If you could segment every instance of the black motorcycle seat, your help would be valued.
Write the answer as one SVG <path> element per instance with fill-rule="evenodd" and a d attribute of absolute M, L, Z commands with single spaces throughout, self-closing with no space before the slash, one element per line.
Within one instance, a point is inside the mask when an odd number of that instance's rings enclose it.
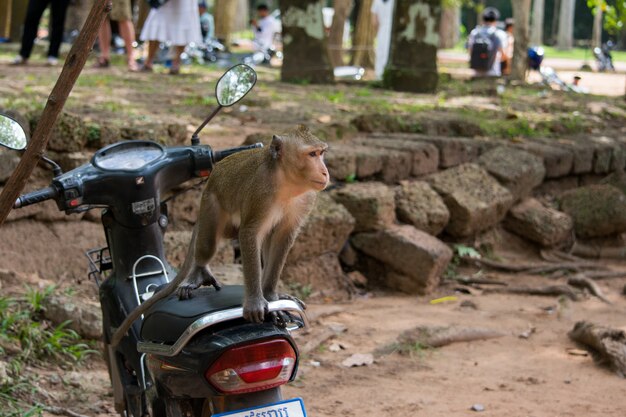
<path fill-rule="evenodd" d="M 217 291 L 212 287 L 204 287 L 193 291 L 191 299 L 179 300 L 178 295 L 173 294 L 159 301 L 147 311 L 141 329 L 141 338 L 146 341 L 161 343 L 174 343 L 193 322 L 204 315 L 227 309 L 241 307 L 244 294 L 244 287 L 240 285 L 228 285 Z"/>

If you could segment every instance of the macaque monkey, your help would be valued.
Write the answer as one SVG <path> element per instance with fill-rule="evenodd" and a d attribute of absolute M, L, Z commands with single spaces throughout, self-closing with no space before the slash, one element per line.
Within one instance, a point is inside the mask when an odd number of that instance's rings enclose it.
<path fill-rule="evenodd" d="M 312 135 L 306 127 L 301 126 L 284 136 L 273 136 L 270 146 L 233 154 L 217 164 L 211 174 L 202 195 L 200 209 L 187 256 L 176 278 L 129 314 L 113 336 L 112 345 L 117 345 L 132 323 L 151 306 L 176 290 L 181 299 L 190 298 L 192 290 L 204 285 L 212 285 L 219 291 L 220 285 L 207 265 L 215 253 L 220 239 L 224 237 L 234 237 L 238 235 L 242 259 L 245 291 L 243 305 L 244 318 L 252 322 L 263 322 L 270 301 L 279 300 L 276 288 L 288 253 L 294 242 L 301 224 L 312 208 L 318 191 L 325 189 L 329 182 L 329 175 L 323 159 L 328 145 Z"/>

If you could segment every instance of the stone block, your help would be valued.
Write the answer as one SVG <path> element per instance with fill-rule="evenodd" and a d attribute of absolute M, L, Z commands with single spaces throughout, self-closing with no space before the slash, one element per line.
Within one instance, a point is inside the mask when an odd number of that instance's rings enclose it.
<path fill-rule="evenodd" d="M 531 194 L 532 190 L 537 186 L 541 184 L 545 175 L 545 168 L 541 158 L 533 154 L 511 147 L 502 146 L 492 149 L 481 155 L 478 161 L 483 167 L 503 185 L 508 189 L 516 200 L 523 198 Z"/>
<path fill-rule="evenodd" d="M 577 236 L 583 238 L 589 238 L 607 236 L 626 232 L 626 196 L 619 189 L 607 184 L 597 184 L 578 188 L 567 192 L 560 196 L 559 201 L 561 210 L 572 217 L 574 224 L 574 229 Z"/>
<path fill-rule="evenodd" d="M 187 254 L 192 235 L 192 231 L 168 231 L 164 237 L 164 250 L 169 263 L 175 268 L 179 268 L 183 263 Z M 210 262 L 210 266 L 228 264 L 234 262 L 234 249 L 230 240 L 222 240 L 219 245 L 216 253 Z"/>
<path fill-rule="evenodd" d="M 567 241 L 572 238 L 573 223 L 572 218 L 568 215 L 564 213 L 543 205 L 538 200 L 530 198 L 513 207 L 509 212 L 505 220 L 504 225 L 506 229 L 518 235 L 544 246 L 554 246 Z"/>
<path fill-rule="evenodd" d="M 11 151 L 0 147 L 0 184 L 5 183 L 10 177 L 13 173 L 20 161 L 19 154 L 15 151 Z"/>
<path fill-rule="evenodd" d="M 464 164 L 426 177 L 426 181 L 441 195 L 450 213 L 450 220 L 445 230 L 452 235 L 458 237 L 468 237 L 495 225 L 502 220 L 513 203 L 513 195 L 486 172 L 483 168 L 476 164 Z"/>
<path fill-rule="evenodd" d="M 97 340 L 102 338 L 102 315 L 100 307 L 98 303 L 78 299 L 77 297 L 69 297 L 56 295 L 52 295 L 44 300 L 44 316 L 54 324 L 59 325 L 69 320 L 68 328 L 75 331 L 84 338 Z"/>
<path fill-rule="evenodd" d="M 354 231 L 358 232 L 376 230 L 383 228 L 395 222 L 395 197 L 394 192 L 390 187 L 378 182 L 369 182 L 367 183 L 360 183 L 348 184 L 331 192 L 333 199 L 344 206 L 356 220 Z"/>
<path fill-rule="evenodd" d="M 366 255 L 385 265 L 385 275 L 384 284 L 389 288 L 411 294 L 425 294 L 431 292 L 439 283 L 441 277 L 452 257 L 452 252 L 450 248 L 436 238 L 409 225 L 402 225 L 371 233 L 362 233 L 354 235 L 351 240 L 355 248 Z M 367 277 L 371 271 L 363 270 Z"/>
<path fill-rule="evenodd" d="M 545 166 L 545 178 L 557 178 L 569 175 L 572 171 L 574 160 L 574 155 L 572 151 L 563 147 L 559 147 L 535 142 L 529 142 L 517 145 L 524 150 L 542 158 Z"/>
<path fill-rule="evenodd" d="M 296 262 L 285 265 L 281 277 L 281 279 L 286 287 L 295 286 L 303 287 L 307 288 L 315 294 L 317 298 L 340 300 L 344 300 L 349 298 L 351 289 L 347 284 L 349 281 L 341 267 L 336 253 L 325 253 L 323 255 L 311 258 L 301 259 Z"/>
<path fill-rule="evenodd" d="M 546 180 L 534 190 L 533 195 L 538 196 L 544 195 L 553 196 L 558 196 L 567 191 L 576 188 L 580 185 L 580 181 L 579 177 L 575 176 L 568 176 L 554 179 Z M 586 177 L 585 175 L 580 177 Z"/>
<path fill-rule="evenodd" d="M 421 181 L 403 181 L 396 191 L 396 213 L 399 221 L 410 224 L 423 231 L 435 236 L 442 232 L 449 220 L 450 214 L 442 198 L 432 189 L 428 183 Z"/>
<path fill-rule="evenodd" d="M 424 142 L 420 142 L 403 139 L 388 139 L 381 136 L 356 139 L 355 142 L 363 145 L 407 152 L 412 155 L 411 172 L 411 176 L 420 176 L 432 173 L 437 171 L 439 166 L 439 150 L 435 145 Z"/>
<path fill-rule="evenodd" d="M 292 263 L 302 259 L 316 257 L 328 252 L 338 254 L 346 243 L 355 225 L 355 220 L 348 210 L 342 205 L 334 201 L 328 193 L 319 193 L 315 206 L 301 227 L 300 232 L 288 256 L 287 262 Z"/>

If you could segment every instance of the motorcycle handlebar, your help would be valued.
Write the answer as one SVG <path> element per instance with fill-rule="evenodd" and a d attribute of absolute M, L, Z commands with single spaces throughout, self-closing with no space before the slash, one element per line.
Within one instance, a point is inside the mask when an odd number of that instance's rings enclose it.
<path fill-rule="evenodd" d="M 57 196 L 57 192 L 56 188 L 50 186 L 43 189 L 31 192 L 18 197 L 13 206 L 13 208 L 20 208 L 54 198 Z"/>
<path fill-rule="evenodd" d="M 215 151 L 213 154 L 213 162 L 216 163 L 225 158 L 235 153 L 251 149 L 262 148 L 263 144 L 259 142 L 252 145 L 242 146 L 228 149 L 220 151 Z"/>

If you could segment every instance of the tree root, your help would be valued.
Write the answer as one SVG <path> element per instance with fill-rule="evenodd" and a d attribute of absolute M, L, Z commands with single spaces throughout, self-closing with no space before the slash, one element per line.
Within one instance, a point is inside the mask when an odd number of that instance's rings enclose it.
<path fill-rule="evenodd" d="M 626 332 L 582 321 L 576 323 L 574 327 L 568 334 L 570 338 L 574 341 L 592 349 L 596 359 L 601 364 L 606 364 L 621 377 L 626 377 Z"/>
<path fill-rule="evenodd" d="M 570 277 L 567 282 L 569 286 L 570 285 L 577 288 L 586 289 L 593 295 L 600 299 L 602 301 L 608 304 L 612 303 L 606 298 L 597 284 L 593 281 L 587 277 L 581 274 L 577 274 L 577 275 Z"/>
<path fill-rule="evenodd" d="M 404 332 L 399 336 L 398 341 L 401 345 L 409 345 L 413 346 L 418 344 L 423 347 L 428 347 L 433 348 L 445 346 L 454 343 L 475 341 L 501 337 L 506 334 L 496 330 L 485 328 L 476 328 L 452 326 L 419 326 L 415 328 Z"/>
<path fill-rule="evenodd" d="M 575 242 L 571 250 L 573 254 L 578 255 L 585 258 L 603 258 L 622 259 L 626 259 L 626 247 L 607 247 L 595 246 L 586 244 L 579 242 Z"/>
<path fill-rule="evenodd" d="M 553 285 L 538 288 L 526 287 L 515 287 L 493 288 L 485 289 L 482 293 L 504 293 L 528 295 L 549 296 L 564 296 L 574 301 L 578 301 L 578 296 L 574 290 L 567 285 Z"/>
<path fill-rule="evenodd" d="M 501 281 L 485 278 L 477 278 L 465 276 L 459 276 L 449 281 L 461 283 L 467 285 L 475 284 L 482 285 L 492 285 L 507 286 L 508 283 Z"/>
<path fill-rule="evenodd" d="M 574 261 L 554 263 L 513 264 L 494 261 L 486 259 L 463 257 L 463 260 L 470 263 L 473 262 L 481 266 L 482 266 L 509 272 L 535 274 L 540 274 L 549 273 L 561 270 L 565 270 L 577 272 L 583 269 L 607 270 L 605 267 L 597 263 Z"/>
<path fill-rule="evenodd" d="M 54 406 L 42 405 L 40 406 L 46 411 L 52 414 L 61 416 L 74 417 L 88 417 L 88 416 L 78 413 L 66 408 Z"/>

